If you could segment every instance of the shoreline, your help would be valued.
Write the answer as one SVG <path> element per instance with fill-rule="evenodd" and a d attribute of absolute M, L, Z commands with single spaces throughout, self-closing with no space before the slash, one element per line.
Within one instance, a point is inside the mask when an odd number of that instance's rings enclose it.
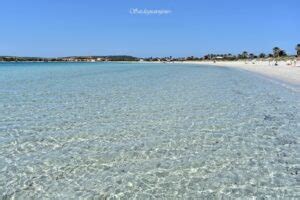
<path fill-rule="evenodd" d="M 205 65 L 220 67 L 226 67 L 239 70 L 243 70 L 263 77 L 273 81 L 279 82 L 283 84 L 287 84 L 293 87 L 295 91 L 300 92 L 300 67 L 291 66 L 286 64 L 286 62 L 279 62 L 277 67 L 272 63 L 270 63 L 270 66 L 268 61 L 259 61 L 255 63 L 249 63 L 251 62 L 246 63 L 243 61 L 219 61 L 215 63 L 211 61 L 187 61 L 182 63 L 190 64 Z"/>
<path fill-rule="evenodd" d="M 202 65 L 206 65 L 218 67 L 225 67 L 240 70 L 246 71 L 250 73 L 253 73 L 259 76 L 267 79 L 271 81 L 276 82 L 286 87 L 295 91 L 300 92 L 300 66 L 294 66 L 290 63 L 285 61 L 279 61 L 277 66 L 274 65 L 274 62 L 271 62 L 264 60 L 260 61 L 254 61 L 256 62 L 248 61 L 219 61 L 215 62 L 211 61 L 176 61 L 172 62 L 152 61 L 99 61 L 93 62 L 79 61 L 75 62 L 69 61 L 51 61 L 47 62 L 43 61 L 16 61 L 6 62 L 0 61 L 0 63 L 125 63 L 134 63 L 147 64 L 145 63 L 154 64 L 187 64 Z"/>

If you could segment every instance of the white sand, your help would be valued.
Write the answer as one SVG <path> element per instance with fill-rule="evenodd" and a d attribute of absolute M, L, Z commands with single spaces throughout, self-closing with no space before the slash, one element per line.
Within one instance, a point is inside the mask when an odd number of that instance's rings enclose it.
<path fill-rule="evenodd" d="M 269 61 L 258 61 L 254 62 L 236 61 L 217 61 L 216 63 L 207 61 L 188 61 L 184 63 L 187 63 L 209 65 L 224 67 L 228 67 L 240 69 L 245 70 L 256 73 L 265 77 L 270 78 L 275 81 L 281 81 L 281 82 L 293 85 L 298 91 L 300 88 L 300 67 L 298 67 L 299 63 L 299 61 L 298 60 L 297 67 L 292 62 L 288 61 L 289 62 L 282 61 L 278 62 L 278 66 L 273 65 L 276 64 L 273 62 L 269 63 Z"/>

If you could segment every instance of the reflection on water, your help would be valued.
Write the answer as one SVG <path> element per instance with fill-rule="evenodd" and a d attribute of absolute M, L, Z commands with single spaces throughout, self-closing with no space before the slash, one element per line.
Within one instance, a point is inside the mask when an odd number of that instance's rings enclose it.
<path fill-rule="evenodd" d="M 0 64 L 0 194 L 1 198 L 89 198 L 169 198 L 214 198 L 231 197 L 250 198 L 254 196 L 270 198 L 296 198 L 300 196 L 300 191 L 299 102 L 299 94 L 248 73 L 224 68 L 202 67 L 190 65 L 176 65 L 109 63 L 53 64 L 26 64 Z"/>

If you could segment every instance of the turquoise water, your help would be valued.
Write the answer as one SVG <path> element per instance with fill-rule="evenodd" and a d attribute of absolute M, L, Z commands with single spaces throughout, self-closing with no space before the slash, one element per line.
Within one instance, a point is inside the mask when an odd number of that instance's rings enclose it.
<path fill-rule="evenodd" d="M 1 63 L 0 71 L 0 198 L 35 199 L 46 198 L 59 199 L 84 198 L 147 199 L 152 198 L 169 199 L 208 198 L 206 199 L 264 197 L 268 199 L 281 198 L 300 198 L 300 149 L 299 142 L 300 134 L 299 93 L 249 73 L 232 69 L 203 66 L 174 64 L 85 63 Z"/>

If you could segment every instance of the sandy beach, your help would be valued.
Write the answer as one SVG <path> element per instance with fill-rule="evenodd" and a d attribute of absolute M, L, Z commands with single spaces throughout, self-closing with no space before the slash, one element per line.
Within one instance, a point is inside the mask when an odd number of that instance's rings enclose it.
<path fill-rule="evenodd" d="M 296 67 L 292 65 L 291 66 L 289 62 L 282 61 L 278 62 L 278 66 L 275 66 L 274 62 L 262 61 L 251 62 L 239 61 L 219 61 L 215 63 L 211 61 L 190 61 L 185 63 L 206 65 L 210 65 L 223 67 L 227 67 L 244 70 L 258 74 L 264 76 L 265 78 L 269 78 L 273 81 L 277 81 L 283 84 L 287 84 L 292 85 L 295 90 L 300 91 L 300 67 L 298 66 Z M 296 64 L 299 65 L 299 63 Z"/>

